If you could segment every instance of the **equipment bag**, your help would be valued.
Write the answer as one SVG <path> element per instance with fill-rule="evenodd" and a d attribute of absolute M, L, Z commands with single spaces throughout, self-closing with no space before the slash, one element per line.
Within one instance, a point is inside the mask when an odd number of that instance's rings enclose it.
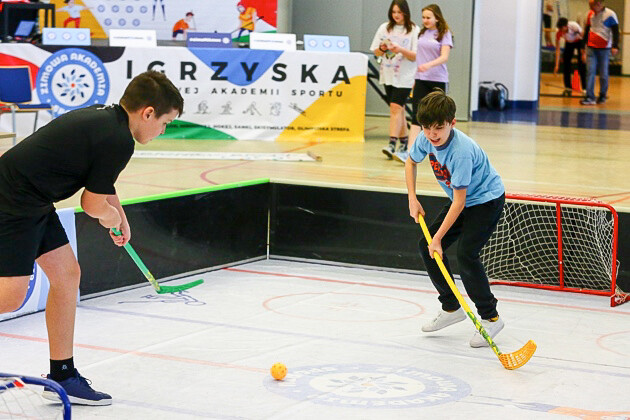
<path fill-rule="evenodd" d="M 509 98 L 509 92 L 506 86 L 501 83 L 489 82 L 481 82 L 479 90 L 479 106 L 480 108 L 484 107 L 493 110 L 503 110 L 507 107 L 507 103 Z"/>

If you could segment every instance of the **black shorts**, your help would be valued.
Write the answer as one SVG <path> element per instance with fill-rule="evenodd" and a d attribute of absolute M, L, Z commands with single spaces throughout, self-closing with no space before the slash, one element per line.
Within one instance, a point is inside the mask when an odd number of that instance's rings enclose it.
<path fill-rule="evenodd" d="M 551 28 L 552 24 L 552 16 L 547 14 L 543 14 L 543 22 L 544 28 L 548 29 Z"/>
<path fill-rule="evenodd" d="M 386 97 L 388 105 L 392 103 L 399 104 L 397 105 L 404 106 L 408 98 L 412 88 L 403 88 L 395 87 L 391 85 L 385 85 Z"/>
<path fill-rule="evenodd" d="M 428 94 L 436 88 L 439 88 L 446 92 L 446 82 L 438 82 L 422 80 L 416 79 L 414 85 L 413 89 L 412 102 L 412 125 L 420 126 L 421 125 L 418 121 L 417 115 L 420 101 Z"/>
<path fill-rule="evenodd" d="M 29 276 L 33 273 L 34 261 L 40 256 L 70 242 L 56 212 L 52 210 L 51 212 L 38 216 L 15 216 L 0 212 L 0 277 Z"/>

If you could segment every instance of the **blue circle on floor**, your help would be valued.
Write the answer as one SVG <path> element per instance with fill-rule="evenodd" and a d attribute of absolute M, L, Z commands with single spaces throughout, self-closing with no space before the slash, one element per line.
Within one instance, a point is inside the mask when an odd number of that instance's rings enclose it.
<path fill-rule="evenodd" d="M 471 393 L 470 385 L 458 378 L 440 373 L 412 367 L 402 367 L 367 364 L 333 364 L 329 365 L 306 366 L 295 368 L 289 367 L 289 372 L 283 381 L 275 381 L 269 376 L 265 383 L 268 390 L 289 398 L 320 404 L 341 407 L 400 409 L 425 407 L 453 402 L 465 397 Z"/>

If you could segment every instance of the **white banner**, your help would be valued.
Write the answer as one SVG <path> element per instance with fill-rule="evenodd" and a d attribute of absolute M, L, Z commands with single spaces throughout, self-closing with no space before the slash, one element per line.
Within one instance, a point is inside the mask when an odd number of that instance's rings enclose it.
<path fill-rule="evenodd" d="M 185 102 L 185 111 L 178 121 L 167 129 L 167 138 L 231 139 L 248 140 L 284 140 L 363 141 L 367 71 L 367 57 L 360 53 L 335 53 L 292 51 L 274 51 L 239 49 L 208 49 L 177 47 L 137 48 L 111 48 L 105 47 L 54 49 L 49 50 L 30 45 L 0 44 L 0 65 L 29 65 L 36 75 L 34 95 L 39 101 L 52 104 L 55 116 L 71 110 L 95 104 L 117 103 L 130 80 L 136 75 L 149 69 L 164 72 L 180 90 Z M 9 119 L 3 119 L 1 128 L 7 131 Z"/>

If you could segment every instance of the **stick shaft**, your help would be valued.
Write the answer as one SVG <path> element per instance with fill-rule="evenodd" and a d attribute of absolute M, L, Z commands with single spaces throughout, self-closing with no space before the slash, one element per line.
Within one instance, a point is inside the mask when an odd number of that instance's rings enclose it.
<path fill-rule="evenodd" d="M 133 248 L 130 243 L 126 243 L 123 247 L 146 278 L 152 285 L 157 292 L 161 291 L 160 290 L 160 285 L 140 258 Z M 121 232 L 114 228 L 112 228 L 112 232 L 117 236 L 121 235 Z"/>
<path fill-rule="evenodd" d="M 157 281 L 140 258 L 132 247 L 128 242 L 124 247 L 124 248 L 130 256 L 140 270 L 147 279 L 153 286 L 159 292 L 160 286 Z"/>
<path fill-rule="evenodd" d="M 460 304 L 474 324 L 479 332 L 488 343 L 498 357 L 502 354 L 492 339 L 487 333 L 480 322 L 472 312 L 470 308 L 456 286 L 437 251 L 434 253 L 434 257 L 446 281 Z M 421 214 L 418 218 L 421 227 L 428 244 L 431 244 L 432 239 L 425 221 Z"/>

